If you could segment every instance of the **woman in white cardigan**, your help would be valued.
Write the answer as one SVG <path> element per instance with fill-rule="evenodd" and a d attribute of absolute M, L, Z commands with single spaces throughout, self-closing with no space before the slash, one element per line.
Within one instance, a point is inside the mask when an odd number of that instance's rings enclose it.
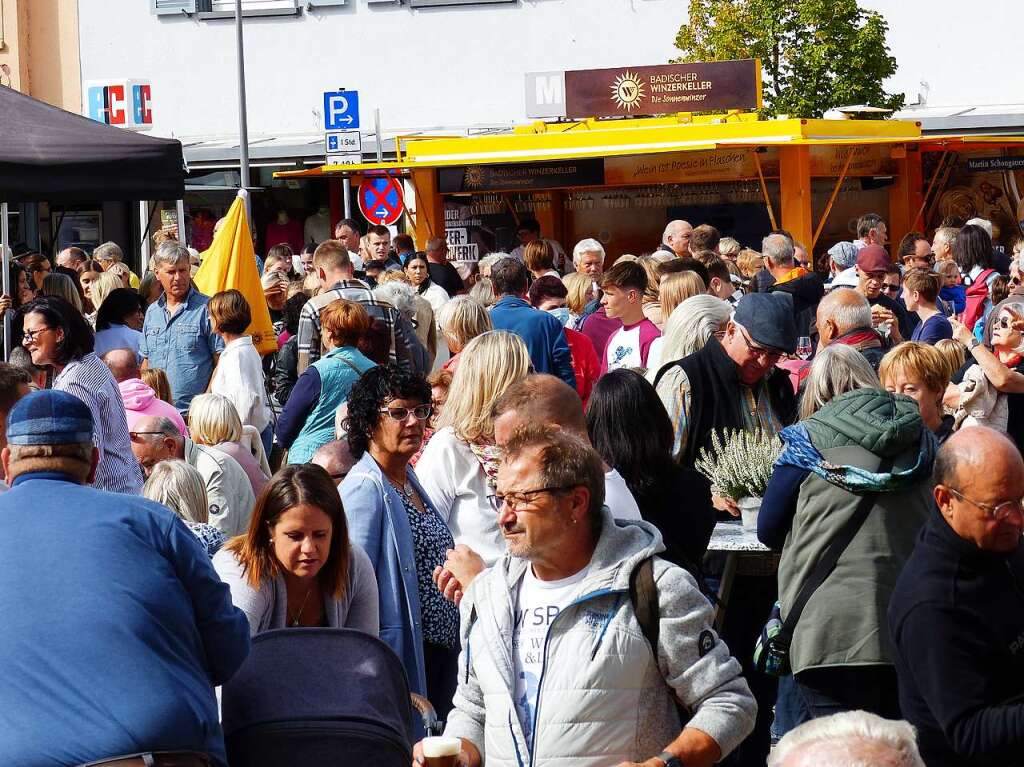
<path fill-rule="evenodd" d="M 252 635 L 283 627 L 316 627 L 351 628 L 377 636 L 379 632 L 377 583 L 370 560 L 362 549 L 350 542 L 346 516 L 335 484 L 325 470 L 315 464 L 296 464 L 281 470 L 266 486 L 255 504 L 248 532 L 229 541 L 212 559 L 221 580 L 229 586 L 233 604 L 246 614 Z"/>
<path fill-rule="evenodd" d="M 516 335 L 506 331 L 489 331 L 471 340 L 462 352 L 436 432 L 432 435 L 416 465 L 417 476 L 436 509 L 446 520 L 456 542 L 465 544 L 478 553 L 489 566 L 501 556 L 505 549 L 493 503 L 500 452 L 494 443 L 492 408 L 509 388 L 525 378 L 530 368 L 530 359 L 525 343 Z"/>
<path fill-rule="evenodd" d="M 266 390 L 261 358 L 250 335 L 244 335 L 251 322 L 251 308 L 241 292 L 232 289 L 215 294 L 208 303 L 208 310 L 212 327 L 225 343 L 211 381 L 210 391 L 226 398 L 235 406 L 242 424 L 252 426 L 260 432 L 265 452 L 269 456 L 272 448 L 273 430 L 271 426 L 272 415 Z"/>

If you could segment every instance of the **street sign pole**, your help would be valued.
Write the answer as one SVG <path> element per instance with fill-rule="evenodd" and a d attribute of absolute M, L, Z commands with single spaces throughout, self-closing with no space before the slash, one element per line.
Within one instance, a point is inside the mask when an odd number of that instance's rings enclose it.
<path fill-rule="evenodd" d="M 249 163 L 247 117 L 244 60 L 243 27 L 242 20 L 242 0 L 235 0 L 236 46 L 238 85 L 239 124 L 240 174 L 240 189 L 247 189 L 250 180 L 249 175 Z M 251 219 L 250 199 L 246 196 L 244 201 L 246 208 L 247 219 L 251 227 Z M 178 223 L 183 226 L 183 221 Z"/>
<path fill-rule="evenodd" d="M 377 163 L 383 162 L 382 128 L 381 130 L 381 116 L 380 109 L 376 107 L 375 112 L 376 149 Z"/>
<path fill-rule="evenodd" d="M 352 203 L 351 182 L 350 178 L 346 176 L 343 181 L 344 217 L 350 219 L 352 216 Z"/>

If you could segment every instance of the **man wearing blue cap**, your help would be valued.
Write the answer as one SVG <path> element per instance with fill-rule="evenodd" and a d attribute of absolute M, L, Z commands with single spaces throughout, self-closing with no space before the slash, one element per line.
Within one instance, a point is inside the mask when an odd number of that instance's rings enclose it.
<path fill-rule="evenodd" d="M 742 298 L 720 338 L 712 337 L 703 349 L 678 361 L 660 374 L 655 386 L 675 426 L 675 456 L 683 465 L 692 467 L 700 449 L 710 445 L 712 433 L 726 430 L 762 428 L 774 433 L 795 420 L 796 398 L 786 372 L 775 367 L 778 361 L 795 350 L 797 337 L 792 296 L 781 292 L 748 294 Z M 727 499 L 716 499 L 716 507 L 738 513 Z"/>
<path fill-rule="evenodd" d="M 0 582 L 0 613 L 5 617 L 0 637 L 0 665 L 5 671 L 0 691 L 0 764 L 78 764 L 119 755 L 153 751 L 198 751 L 225 765 L 224 745 L 213 688 L 230 678 L 249 652 L 249 628 L 244 614 L 232 605 L 228 588 L 220 582 L 196 536 L 167 508 L 143 498 L 88 488 L 98 464 L 91 413 L 83 402 L 66 392 L 49 390 L 28 394 L 9 411 L 6 446 L 0 455 L 10 490 L 0 496 L 0 559 L 5 570 Z M 173 763 L 186 767 L 201 763 L 187 758 Z M 167 764 L 165 756 L 147 764 Z M 124 764 L 144 764 L 138 757 Z"/>

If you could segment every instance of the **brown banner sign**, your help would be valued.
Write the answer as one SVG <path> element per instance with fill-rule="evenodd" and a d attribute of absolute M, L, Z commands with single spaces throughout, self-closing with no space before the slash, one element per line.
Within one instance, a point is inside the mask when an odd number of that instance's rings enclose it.
<path fill-rule="evenodd" d="M 758 60 L 738 60 L 610 69 L 565 71 L 565 95 L 567 116 L 573 118 L 660 114 L 682 112 L 702 112 L 735 109 L 756 109 L 761 107 L 760 69 Z"/>

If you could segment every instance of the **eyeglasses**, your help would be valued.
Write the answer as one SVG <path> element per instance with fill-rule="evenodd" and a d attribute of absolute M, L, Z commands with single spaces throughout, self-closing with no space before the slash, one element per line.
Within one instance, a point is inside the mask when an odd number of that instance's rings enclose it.
<path fill-rule="evenodd" d="M 783 352 L 767 349 L 753 344 L 746 332 L 741 326 L 737 325 L 741 335 L 748 349 L 751 353 L 767 362 L 776 362 L 783 356 Z"/>
<path fill-rule="evenodd" d="M 45 331 L 53 330 L 53 328 L 47 327 L 44 327 L 33 330 L 25 330 L 23 334 L 23 343 L 34 343 L 39 334 Z"/>
<path fill-rule="evenodd" d="M 579 485 L 569 485 L 565 486 L 551 486 L 529 490 L 513 491 L 506 493 L 497 493 L 490 498 L 495 511 L 500 511 L 504 505 L 513 511 L 518 511 L 520 507 L 532 502 L 536 496 L 542 493 L 563 493 Z"/>
<path fill-rule="evenodd" d="M 1014 321 L 1011 317 L 1003 316 L 994 321 L 994 327 L 1005 329 L 1013 329 L 1014 325 Z"/>
<path fill-rule="evenodd" d="M 882 291 L 887 292 L 892 292 L 894 293 L 900 291 L 900 286 L 886 283 L 881 287 Z"/>
<path fill-rule="evenodd" d="M 1021 500 L 1013 501 L 1007 501 L 994 506 L 980 503 L 967 497 L 960 492 L 952 488 L 947 488 L 951 495 L 978 508 L 983 510 L 993 519 L 997 521 L 1004 521 L 1013 513 L 1024 515 L 1024 504 Z"/>
<path fill-rule="evenodd" d="M 433 406 L 429 404 L 424 404 L 411 408 L 402 407 L 386 408 L 381 408 L 379 412 L 388 414 L 392 420 L 403 422 L 407 420 L 411 412 L 417 420 L 427 420 L 432 414 L 433 410 Z"/>
<path fill-rule="evenodd" d="M 129 431 L 129 436 L 132 441 L 139 441 L 143 436 L 164 435 L 164 432 L 160 431 Z"/>

